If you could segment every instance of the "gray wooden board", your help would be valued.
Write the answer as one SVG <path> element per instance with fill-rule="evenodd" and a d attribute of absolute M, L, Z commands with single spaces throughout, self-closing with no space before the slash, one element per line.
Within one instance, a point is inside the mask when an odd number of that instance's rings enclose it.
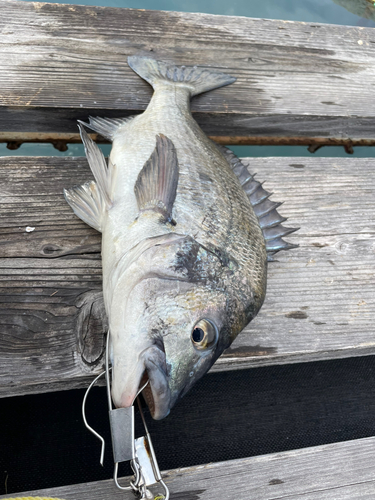
<path fill-rule="evenodd" d="M 300 245 L 298 249 L 279 253 L 278 261 L 269 265 L 268 291 L 264 305 L 259 314 L 215 364 L 212 370 L 230 370 L 255 366 L 375 354 L 375 339 L 373 335 L 375 290 L 374 267 L 375 232 L 375 161 L 370 159 L 299 158 L 251 159 L 250 171 L 259 173 L 258 178 L 266 181 L 266 188 L 274 193 L 272 200 L 286 201 L 279 211 L 289 218 L 287 225 L 301 228 L 298 232 L 288 237 L 289 241 Z M 91 176 L 85 158 L 39 158 L 12 157 L 0 159 L 0 197 L 2 209 L 0 213 L 0 308 L 0 396 L 40 392 L 84 386 L 102 367 L 106 321 L 101 304 L 100 234 L 86 225 L 75 216 L 63 198 L 62 189 L 89 180 Z M 26 232 L 27 226 L 36 228 L 31 232 Z"/>
<path fill-rule="evenodd" d="M 235 84 L 194 98 L 192 107 L 197 119 L 207 133 L 225 143 L 261 143 L 358 142 L 374 144 L 374 107 L 368 104 L 373 101 L 375 66 L 375 32 L 370 28 L 365 28 L 202 14 L 123 9 L 0 0 L 2 28 L 0 44 L 0 107 L 1 111 L 0 140 L 45 140 L 64 133 L 66 138 L 77 132 L 76 118 L 84 119 L 90 114 L 122 116 L 140 112 L 147 106 L 152 92 L 150 86 L 133 73 L 126 63 L 128 55 L 140 54 L 188 65 L 198 65 L 228 72 L 238 78 Z"/>
<path fill-rule="evenodd" d="M 249 458 L 216 463 L 169 471 L 163 476 L 171 492 L 171 500 L 210 500 L 214 499 L 233 500 L 278 500 L 282 499 L 295 500 L 372 500 L 375 495 L 375 437 L 356 440 Z M 112 480 L 101 481 L 11 495 L 11 496 L 34 495 L 45 497 L 56 497 L 68 500 L 85 500 L 134 499 L 133 492 L 122 492 L 116 488 Z M 123 481 L 124 486 L 129 479 Z"/>

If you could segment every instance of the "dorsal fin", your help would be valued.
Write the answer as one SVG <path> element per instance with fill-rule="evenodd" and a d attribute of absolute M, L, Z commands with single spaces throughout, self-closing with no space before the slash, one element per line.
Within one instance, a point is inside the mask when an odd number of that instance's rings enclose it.
<path fill-rule="evenodd" d="M 268 192 L 263 188 L 262 184 L 254 179 L 256 174 L 250 174 L 246 165 L 229 149 L 223 146 L 217 145 L 220 150 L 228 162 L 233 171 L 237 176 L 249 199 L 257 216 L 265 239 L 268 261 L 273 261 L 274 254 L 281 250 L 286 250 L 298 247 L 297 245 L 286 242 L 281 238 L 298 230 L 300 228 L 288 228 L 281 225 L 286 219 L 279 214 L 277 209 L 282 203 L 271 202 L 268 198 L 273 194 Z"/>
<path fill-rule="evenodd" d="M 98 133 L 102 136 L 112 141 L 116 133 L 120 127 L 129 122 L 133 120 L 136 116 L 132 116 L 124 118 L 109 118 L 93 117 L 89 116 L 89 123 L 78 120 L 79 123 L 93 130 Z"/>
<path fill-rule="evenodd" d="M 135 194 L 140 212 L 144 212 L 150 210 L 161 213 L 167 222 L 172 220 L 172 208 L 175 200 L 179 174 L 177 155 L 175 148 L 171 140 L 160 133 L 156 138 L 156 146 L 150 157 L 146 162 L 139 174 L 134 187 Z"/>

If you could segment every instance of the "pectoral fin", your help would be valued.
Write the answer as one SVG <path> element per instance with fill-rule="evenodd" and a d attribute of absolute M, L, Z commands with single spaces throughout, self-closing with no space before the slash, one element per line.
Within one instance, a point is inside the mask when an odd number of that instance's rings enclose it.
<path fill-rule="evenodd" d="M 93 181 L 89 181 L 82 185 L 76 186 L 68 189 L 64 189 L 64 196 L 67 202 L 71 207 L 76 215 L 86 223 L 101 233 L 102 230 L 101 225 L 102 214 L 104 209 L 104 201 L 98 188 L 96 183 Z"/>
<path fill-rule="evenodd" d="M 140 212 L 153 211 L 161 214 L 167 222 L 172 220 L 172 210 L 176 195 L 179 173 L 177 154 L 172 141 L 165 136 L 161 134 L 156 137 L 156 147 L 139 174 L 134 187 L 135 194 Z"/>
<path fill-rule="evenodd" d="M 112 207 L 111 191 L 115 172 L 115 166 L 109 161 L 108 168 L 102 152 L 86 132 L 83 127 L 79 125 L 80 132 L 89 165 L 96 181 L 90 181 L 80 186 L 76 186 L 69 189 L 64 189 L 64 195 L 66 200 L 72 208 L 76 215 L 88 224 L 97 230 L 101 232 L 102 218 L 104 213 Z"/>
<path fill-rule="evenodd" d="M 107 166 L 103 153 L 94 141 L 90 137 L 82 126 L 78 125 L 89 165 L 102 196 L 105 202 L 107 209 L 111 208 L 112 204 L 111 193 L 112 183 L 114 172 L 114 166 L 109 160 L 109 165 Z"/>

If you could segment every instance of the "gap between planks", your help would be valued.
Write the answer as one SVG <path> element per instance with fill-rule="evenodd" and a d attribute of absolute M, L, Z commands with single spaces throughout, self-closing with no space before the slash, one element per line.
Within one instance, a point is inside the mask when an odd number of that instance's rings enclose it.
<path fill-rule="evenodd" d="M 367 146 L 375 146 L 375 139 L 346 138 L 330 137 L 325 138 L 319 137 L 314 137 L 268 136 L 234 136 L 225 135 L 221 136 L 209 136 L 210 139 L 219 144 L 226 145 L 277 145 L 300 146 L 307 146 L 315 148 L 314 152 L 319 148 L 325 146 L 344 146 L 348 147 Z M 0 132 L 0 143 L 6 143 L 10 145 L 9 149 L 18 149 L 23 143 L 50 143 L 59 145 L 63 143 L 64 147 L 70 144 L 83 143 L 79 133 L 52 133 L 30 132 L 6 132 Z M 95 133 L 88 134 L 96 142 L 102 144 L 110 144 L 110 141 Z"/>

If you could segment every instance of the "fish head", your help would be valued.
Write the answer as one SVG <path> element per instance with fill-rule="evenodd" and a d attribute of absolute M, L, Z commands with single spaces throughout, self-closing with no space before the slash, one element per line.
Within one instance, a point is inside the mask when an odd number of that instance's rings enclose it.
<path fill-rule="evenodd" d="M 160 300 L 156 301 L 155 306 L 159 312 L 151 320 L 152 326 L 151 331 L 158 331 L 161 335 L 165 353 L 170 395 L 170 408 L 208 371 L 227 344 L 223 335 L 225 324 L 225 308 L 226 298 L 224 293 L 210 289 L 204 286 L 187 282 L 174 282 L 167 288 L 159 289 Z M 146 387 L 143 393 L 149 408 L 153 403 L 150 392 L 150 388 Z M 160 287 L 161 283 L 155 283 L 155 286 Z"/>
<path fill-rule="evenodd" d="M 173 406 L 210 368 L 223 351 L 248 322 L 248 314 L 244 313 L 241 298 L 232 285 L 233 277 L 236 273 L 236 265 L 214 249 L 205 247 L 190 237 L 184 236 L 147 249 L 132 264 L 124 275 L 123 283 L 127 287 L 117 286 L 110 317 L 110 324 L 113 358 L 112 396 L 117 407 L 130 406 L 138 393 L 147 382 L 143 395 L 154 419 L 165 418 Z M 246 289 L 247 299 L 251 292 Z"/>

